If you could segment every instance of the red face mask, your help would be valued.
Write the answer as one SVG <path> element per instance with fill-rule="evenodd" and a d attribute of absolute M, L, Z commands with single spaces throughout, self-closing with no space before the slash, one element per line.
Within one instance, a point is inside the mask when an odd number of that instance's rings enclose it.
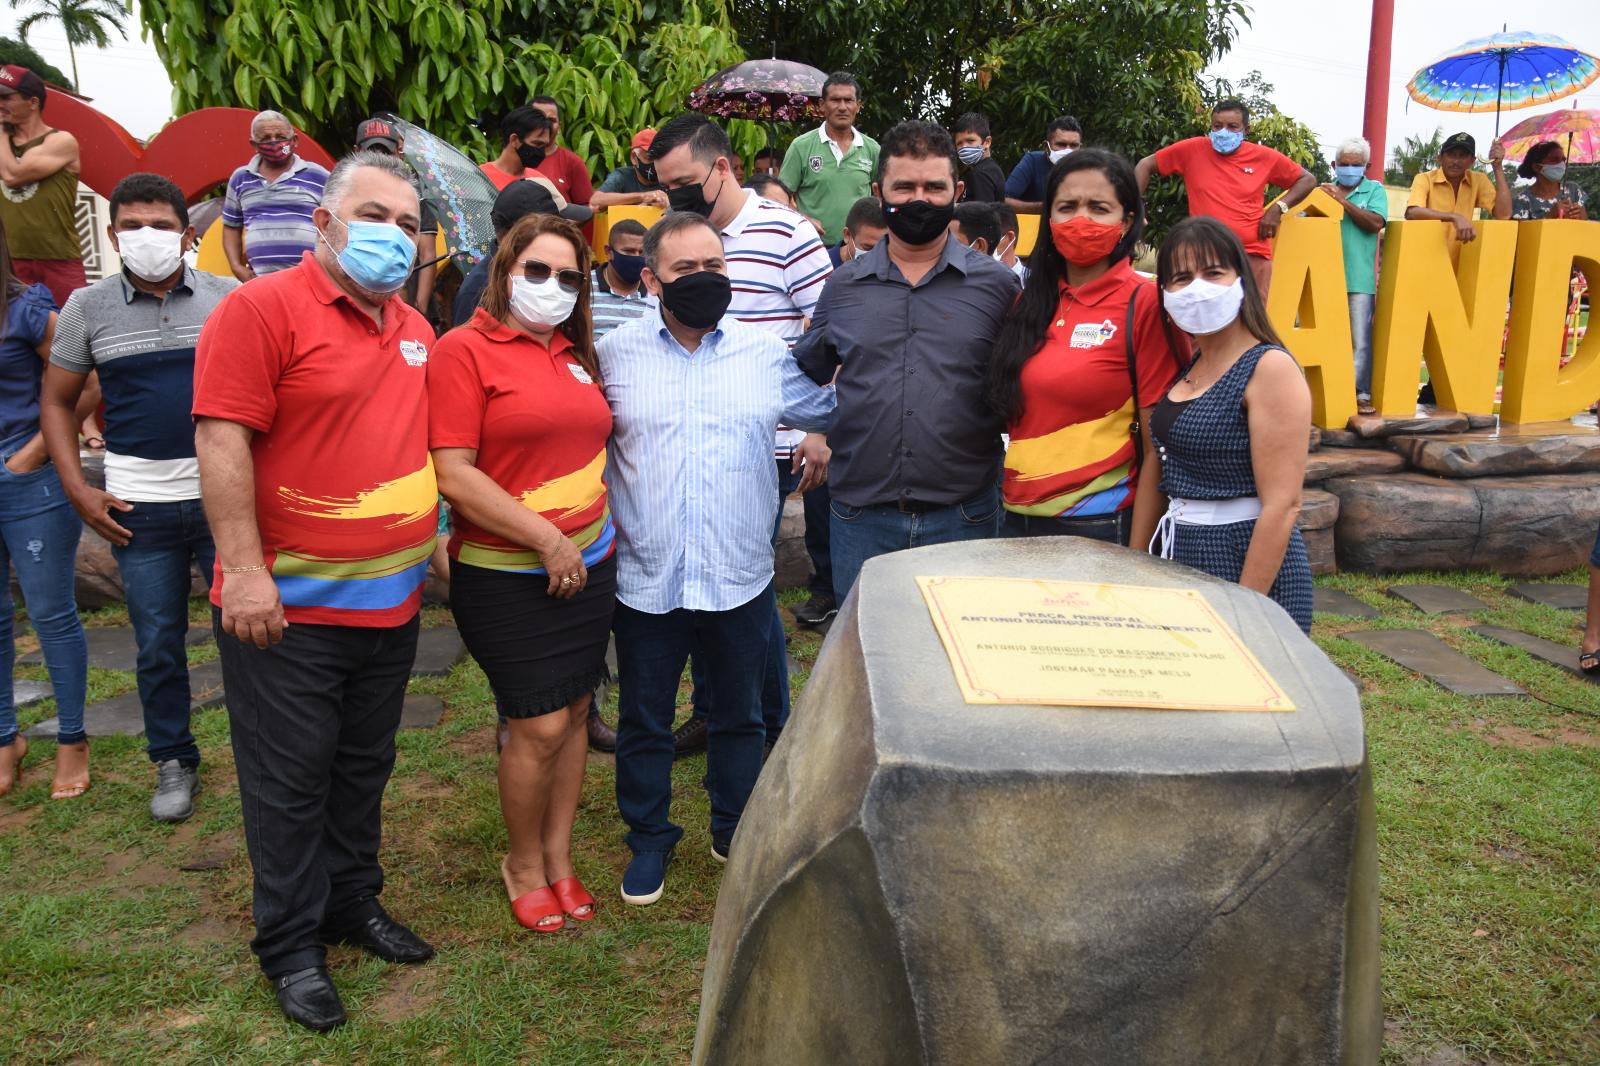
<path fill-rule="evenodd" d="M 273 164 L 280 164 L 288 161 L 293 152 L 293 144 L 292 139 L 259 142 L 255 147 L 258 155 L 267 162 Z"/>
<path fill-rule="evenodd" d="M 1062 222 L 1050 223 L 1052 240 L 1056 248 L 1069 263 L 1080 266 L 1090 266 L 1107 258 L 1123 236 L 1122 226 L 1102 223 L 1081 215 Z"/>

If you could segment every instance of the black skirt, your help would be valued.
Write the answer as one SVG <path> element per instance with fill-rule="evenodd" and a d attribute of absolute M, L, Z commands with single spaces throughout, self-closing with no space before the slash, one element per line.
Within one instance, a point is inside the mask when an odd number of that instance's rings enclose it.
<path fill-rule="evenodd" d="M 465 646 L 485 672 L 501 714 L 508 718 L 528 718 L 559 711 L 609 679 L 606 655 L 616 597 L 616 566 L 614 554 L 588 571 L 586 587 L 570 600 L 549 595 L 547 574 L 498 571 L 452 560 L 449 601 Z"/>

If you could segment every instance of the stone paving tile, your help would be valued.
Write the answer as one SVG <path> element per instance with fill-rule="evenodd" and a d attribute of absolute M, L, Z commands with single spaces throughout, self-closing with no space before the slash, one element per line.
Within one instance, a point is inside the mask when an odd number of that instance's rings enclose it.
<path fill-rule="evenodd" d="M 1314 593 L 1314 612 L 1364 619 L 1375 619 L 1381 617 L 1381 610 L 1345 592 L 1333 589 L 1315 588 Z"/>
<path fill-rule="evenodd" d="M 1509 628 L 1487 625 L 1471 627 L 1471 631 L 1488 639 L 1520 649 L 1542 661 L 1590 681 L 1598 680 L 1584 674 L 1578 665 L 1579 649 L 1574 645 L 1565 645 Z"/>
<path fill-rule="evenodd" d="M 419 636 L 416 655 L 411 672 L 411 677 L 432 677 L 446 675 L 466 652 L 458 632 L 454 626 L 438 626 L 421 629 Z"/>
<path fill-rule="evenodd" d="M 1407 669 L 1420 674 L 1454 694 L 1466 696 L 1526 696 L 1526 691 L 1514 682 L 1490 671 L 1449 646 L 1430 633 L 1420 630 L 1379 630 L 1347 633 L 1345 637 L 1391 659 Z"/>
<path fill-rule="evenodd" d="M 1488 605 L 1463 590 L 1448 586 L 1418 584 L 1393 586 L 1386 590 L 1388 594 L 1409 603 L 1425 613 L 1433 614 L 1467 612 L 1490 609 Z"/>
<path fill-rule="evenodd" d="M 1582 610 L 1586 608 L 1587 588 L 1581 585 L 1559 584 L 1523 583 L 1510 585 L 1507 591 L 1514 597 L 1553 608 L 1568 610 Z"/>

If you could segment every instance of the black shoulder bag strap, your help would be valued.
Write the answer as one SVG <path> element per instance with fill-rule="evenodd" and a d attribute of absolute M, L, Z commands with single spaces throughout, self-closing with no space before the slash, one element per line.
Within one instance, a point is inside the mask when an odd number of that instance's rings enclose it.
<path fill-rule="evenodd" d="M 1134 448 L 1131 470 L 1132 480 L 1136 483 L 1139 476 L 1143 453 L 1143 435 L 1142 431 L 1139 383 L 1133 335 L 1134 329 L 1135 306 L 1138 294 L 1145 286 L 1137 286 L 1129 299 L 1124 330 L 1124 341 L 1131 393 L 1132 417 L 1129 431 Z"/>

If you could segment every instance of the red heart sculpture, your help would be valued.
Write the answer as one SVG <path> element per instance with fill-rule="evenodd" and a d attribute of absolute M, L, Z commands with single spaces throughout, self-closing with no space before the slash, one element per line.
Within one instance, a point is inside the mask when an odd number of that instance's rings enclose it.
<path fill-rule="evenodd" d="M 228 180 L 236 168 L 250 160 L 250 124 L 257 112 L 240 108 L 214 107 L 191 112 L 171 121 L 143 148 L 122 126 L 81 99 L 53 90 L 48 97 L 45 119 L 51 125 L 71 132 L 79 141 L 81 157 L 81 183 L 108 198 L 118 181 L 132 172 L 155 172 L 174 180 L 190 204 Z M 307 134 L 299 130 L 298 156 L 331 169 L 335 160 Z"/>

